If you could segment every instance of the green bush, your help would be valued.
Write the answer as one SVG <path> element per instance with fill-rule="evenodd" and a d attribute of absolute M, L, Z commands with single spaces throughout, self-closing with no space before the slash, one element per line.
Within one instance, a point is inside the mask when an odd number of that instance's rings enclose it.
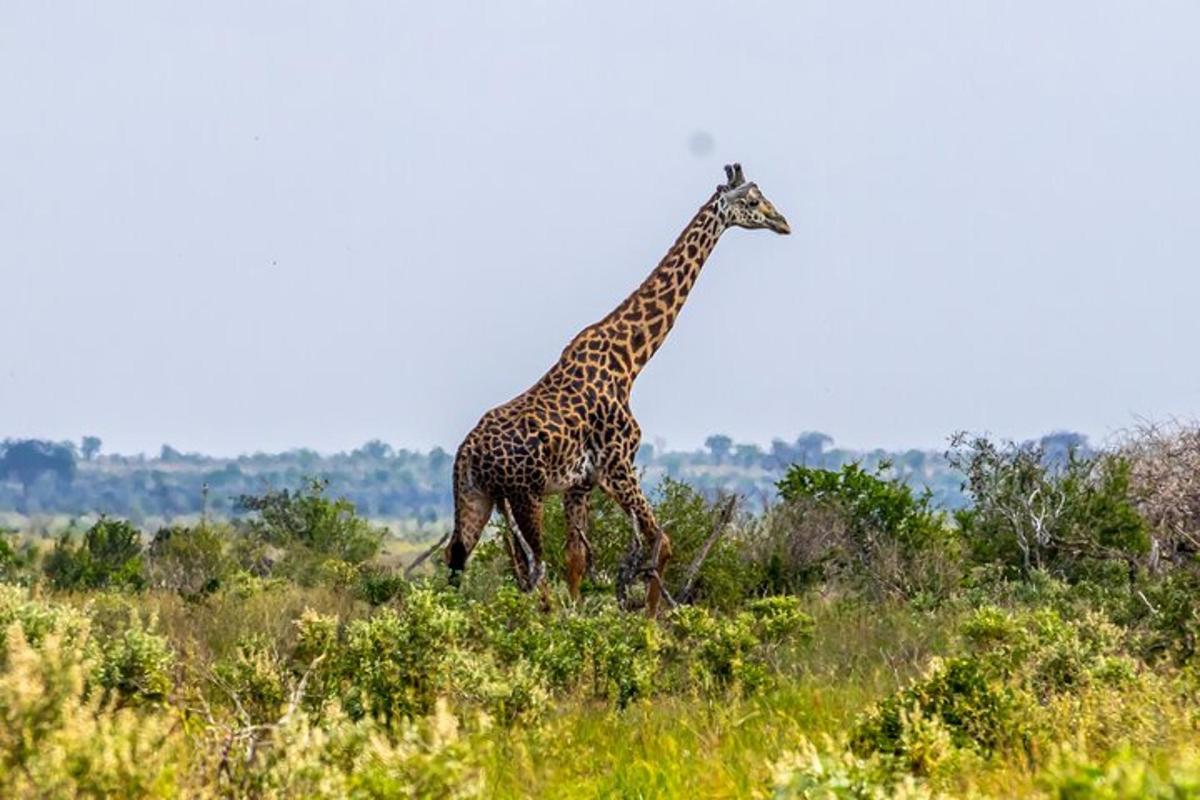
<path fill-rule="evenodd" d="M 883 478 L 890 465 L 884 462 L 872 474 L 853 462 L 836 471 L 793 465 L 777 485 L 786 510 L 773 518 L 766 530 L 773 541 L 767 551 L 762 575 L 765 586 L 797 590 L 822 580 L 846 576 L 877 596 L 912 598 L 924 595 L 940 598 L 948 595 L 959 585 L 959 545 L 957 533 L 946 525 L 944 515 L 932 507 L 930 493 L 914 494 L 911 488 L 898 478 Z"/>
<path fill-rule="evenodd" d="M 775 763 L 773 770 L 773 797 L 777 800 L 932 800 L 937 796 L 922 783 L 909 775 L 899 776 L 886 761 L 876 758 L 860 758 L 829 741 L 824 748 L 818 748 L 806 739 L 802 739 L 795 750 L 786 754 Z"/>
<path fill-rule="evenodd" d="M 0 674 L 0 784 L 0 795 L 7 797 L 172 797 L 186 795 L 182 779 L 187 767 L 187 742 L 177 719 L 155 710 L 145 711 L 118 707 L 103 701 L 100 692 L 87 693 L 86 687 L 95 662 L 85 637 L 68 638 L 59 631 L 50 631 L 36 647 L 30 643 L 18 625 L 9 626 L 6 639 L 7 666 Z"/>
<path fill-rule="evenodd" d="M 0 583 L 25 584 L 31 582 L 37 555 L 34 545 L 30 541 L 20 542 L 15 532 L 0 528 Z"/>
<path fill-rule="evenodd" d="M 237 571 L 238 563 L 231 551 L 229 529 L 219 526 L 204 524 L 193 527 L 177 526 L 159 529 L 147 550 L 147 575 L 150 586 L 177 592 L 187 598 L 196 598 L 215 591 Z"/>
<path fill-rule="evenodd" d="M 272 723 L 279 718 L 292 688 L 287 668 L 272 642 L 261 636 L 250 636 L 239 643 L 233 653 L 217 662 L 212 669 L 212 682 L 234 707 L 241 723 L 247 725 Z"/>
<path fill-rule="evenodd" d="M 1096 574 L 1095 562 L 1113 561 L 1131 566 L 1148 554 L 1150 542 L 1146 523 L 1138 513 L 1130 485 L 1130 465 L 1124 458 L 1110 453 L 1087 457 L 1070 450 L 1065 459 L 1049 459 L 1039 444 L 999 445 L 981 437 L 968 440 L 962 433 L 955 438 L 950 462 L 966 476 L 965 488 L 973 504 L 955 515 L 977 562 L 1002 564 L 1013 574 L 1028 574 L 1041 569 L 1073 580 Z"/>
<path fill-rule="evenodd" d="M 1063 800 L 1173 800 L 1200 797 L 1200 760 L 1194 752 L 1180 754 L 1167 769 L 1127 745 L 1101 758 L 1092 757 L 1082 748 L 1066 746 L 1057 749 L 1038 781 L 1039 787 L 1051 797 Z"/>
<path fill-rule="evenodd" d="M 0 630 L 8 630 L 15 625 L 19 627 L 24 644 L 37 649 L 48 636 L 57 635 L 63 643 L 71 646 L 88 639 L 90 623 L 86 615 L 73 607 L 31 599 L 28 588 L 0 584 Z M 4 648 L 4 642 L 0 640 L 0 668 L 6 664 L 7 652 Z"/>
<path fill-rule="evenodd" d="M 1050 608 L 1014 613 L 987 606 L 973 613 L 958 629 L 967 652 L 946 659 L 934 659 L 925 675 L 879 703 L 857 721 L 850 741 L 859 755 L 881 753 L 914 761 L 911 748 L 913 720 L 929 720 L 946 729 L 954 747 L 988 755 L 998 750 L 1025 751 L 1057 723 L 1039 711 L 1060 699 L 1096 689 L 1132 684 L 1138 672 L 1136 664 L 1123 653 L 1122 631 L 1100 615 L 1092 614 L 1070 623 Z"/>
<path fill-rule="evenodd" d="M 758 688 L 766 681 L 766 673 L 760 660 L 756 656 L 760 640 L 757 635 L 754 615 L 743 612 L 731 617 L 716 617 L 706 609 L 694 606 L 682 606 L 671 613 L 676 645 L 681 649 L 677 657 L 689 666 L 689 677 L 702 688 L 735 686 L 750 692 Z"/>
<path fill-rule="evenodd" d="M 346 686 L 345 707 L 353 718 L 368 716 L 390 723 L 396 719 L 429 714 L 438 696 L 448 691 L 455 676 L 450 668 L 452 653 L 461 643 L 467 624 L 465 612 L 448 604 L 446 596 L 427 589 L 416 589 L 408 595 L 400 609 L 384 608 L 368 619 L 354 621 L 349 625 L 335 665 Z"/>
<path fill-rule="evenodd" d="M 815 623 L 813 617 L 801 610 L 799 598 L 792 596 L 776 596 L 751 600 L 746 607 L 748 612 L 754 618 L 757 636 L 765 642 L 778 642 L 787 641 L 793 643 L 807 641 L 813 637 Z"/>
<path fill-rule="evenodd" d="M 127 628 L 98 639 L 97 648 L 97 659 L 90 678 L 102 689 L 102 700 L 116 699 L 122 702 L 160 702 L 166 699 L 173 687 L 171 672 L 175 662 L 175 656 L 165 638 L 151 631 L 153 620 L 147 627 L 136 612 L 130 611 Z"/>
<path fill-rule="evenodd" d="M 261 541 L 282 551 L 282 556 L 272 567 L 273 574 L 287 576 L 304 585 L 312 585 L 320 579 L 322 565 L 331 559 L 354 565 L 365 563 L 377 555 L 387 531 L 371 524 L 357 514 L 354 505 L 344 497 L 332 500 L 324 496 L 326 482 L 312 479 L 305 487 L 293 492 L 288 490 L 272 491 L 257 496 L 243 495 L 238 501 L 240 507 L 256 514 L 243 524 L 251 539 Z"/>
<path fill-rule="evenodd" d="M 46 559 L 44 570 L 52 586 L 61 590 L 110 588 L 139 590 L 145 586 L 144 566 L 140 533 L 129 522 L 103 517 L 84 533 L 82 542 L 77 545 L 73 544 L 68 533 L 57 539 L 54 549 Z"/>
<path fill-rule="evenodd" d="M 355 585 L 355 592 L 359 598 L 373 606 L 381 605 L 389 602 L 401 595 L 408 585 L 407 581 L 399 571 L 389 568 L 372 565 L 364 565 L 359 569 Z"/>

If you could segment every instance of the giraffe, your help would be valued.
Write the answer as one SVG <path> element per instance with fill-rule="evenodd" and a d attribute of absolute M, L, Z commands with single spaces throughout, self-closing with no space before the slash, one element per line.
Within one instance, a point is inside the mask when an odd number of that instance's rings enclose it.
<path fill-rule="evenodd" d="M 567 582 L 571 597 L 578 599 L 581 580 L 591 558 L 587 535 L 589 494 L 598 485 L 631 519 L 634 531 L 633 558 L 639 558 L 638 546 L 648 548 L 646 614 L 656 616 L 662 592 L 661 574 L 671 555 L 670 541 L 657 524 L 652 508 L 642 491 L 633 462 L 642 437 L 629 405 L 631 388 L 637 376 L 662 345 L 721 234 L 731 226 L 790 234 L 789 224 L 752 182 L 745 182 L 740 164 L 725 166 L 726 180 L 699 209 L 664 257 L 641 285 L 602 320 L 583 329 L 563 350 L 560 358 L 533 386 L 510 401 L 486 412 L 458 449 L 453 467 L 454 529 L 444 554 L 455 582 L 496 506 L 507 517 L 515 542 L 507 542 L 518 581 L 529 592 L 541 583 L 544 576 L 541 527 L 543 498 L 562 492 L 568 531 L 566 550 Z"/>

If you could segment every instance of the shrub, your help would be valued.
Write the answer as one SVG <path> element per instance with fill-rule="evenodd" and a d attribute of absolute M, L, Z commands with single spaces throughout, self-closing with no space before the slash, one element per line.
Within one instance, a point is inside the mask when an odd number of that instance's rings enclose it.
<path fill-rule="evenodd" d="M 369 619 L 353 621 L 347 628 L 345 641 L 338 653 L 336 666 L 347 688 L 345 707 L 353 718 L 370 716 L 388 723 L 396 719 L 429 714 L 438 696 L 449 688 L 454 677 L 451 668 L 451 656 L 466 629 L 466 617 L 461 609 L 451 607 L 444 596 L 423 587 L 409 594 L 400 609 L 384 608 Z"/>
<path fill-rule="evenodd" d="M 128 705 L 130 700 L 158 699 L 170 686 L 167 671 L 172 659 L 163 639 L 146 631 L 134 616 L 131 628 L 115 638 L 93 633 L 88 620 L 75 608 L 31 599 L 23 590 L 0 586 L 0 621 L 5 629 L 3 666 L 0 673 L 0 793 L 4 797 L 69 797 L 82 796 L 162 797 L 180 795 L 187 745 L 176 720 L 163 714 L 161 705 Z"/>
<path fill-rule="evenodd" d="M 978 561 L 1000 563 L 1011 571 L 1026 574 L 1041 568 L 1071 579 L 1087 576 L 1093 562 L 1116 561 L 1131 565 L 1150 551 L 1147 529 L 1132 500 L 1129 461 L 1112 453 L 1086 457 L 1071 449 L 1063 459 L 1048 459 L 1040 443 L 998 445 L 980 436 L 970 440 L 960 433 L 954 439 L 949 461 L 966 475 L 965 489 L 973 501 L 972 507 L 958 512 L 956 518 Z"/>
<path fill-rule="evenodd" d="M 20 542 L 15 532 L 0 528 L 0 582 L 7 583 L 27 583 L 31 581 L 37 554 L 34 545 L 30 542 Z"/>
<path fill-rule="evenodd" d="M 765 681 L 767 675 L 755 653 L 760 641 L 755 632 L 755 617 L 744 612 L 728 618 L 716 617 L 706 609 L 693 606 L 683 606 L 672 612 L 671 619 L 676 643 L 682 650 L 676 655 L 688 666 L 689 677 L 702 688 L 734 686 L 749 691 L 757 690 Z"/>
<path fill-rule="evenodd" d="M 177 592 L 187 598 L 195 598 L 215 591 L 238 570 L 238 565 L 230 550 L 228 529 L 218 526 L 205 524 L 192 527 L 176 526 L 160 529 L 152 541 L 147 553 L 147 575 L 150 586 Z"/>
<path fill-rule="evenodd" d="M 289 576 L 303 584 L 310 585 L 318 579 L 322 564 L 330 558 L 355 565 L 370 561 L 379 551 L 387 530 L 372 525 L 356 513 L 354 505 L 345 498 L 331 500 L 324 496 L 326 482 L 313 480 L 299 490 L 270 491 L 258 496 L 243 495 L 238 500 L 239 507 L 257 514 L 245 524 L 251 536 L 284 551 L 284 556 L 273 568 L 273 572 Z"/>
<path fill-rule="evenodd" d="M 65 534 L 57 540 L 53 551 L 47 558 L 44 570 L 52 585 L 58 589 L 95 589 L 110 588 L 139 590 L 145 586 L 144 569 L 140 534 L 129 522 L 103 517 L 85 532 L 82 542 L 77 546 L 71 543 L 69 534 Z"/>
<path fill-rule="evenodd" d="M 28 589 L 0 584 L 0 630 L 7 630 L 15 624 L 19 626 L 25 643 L 37 648 L 47 636 L 54 634 L 68 644 L 86 640 L 89 629 L 89 621 L 86 616 L 73 607 L 31 600 Z M 0 668 L 6 664 L 7 654 L 0 640 Z"/>
<path fill-rule="evenodd" d="M 1154 542 L 1149 561 L 1152 569 L 1159 568 L 1159 558 L 1170 564 L 1184 563 L 1200 551 L 1200 424 L 1175 422 L 1167 425 L 1144 425 L 1125 438 L 1118 451 L 1122 459 L 1128 463 L 1130 487 L 1139 511 L 1148 524 Z"/>
<path fill-rule="evenodd" d="M 931 504 L 929 491 L 916 496 L 902 480 L 882 477 L 890 465 L 885 462 L 872 474 L 853 462 L 836 471 L 793 465 L 778 484 L 781 497 L 789 509 L 779 519 L 796 527 L 783 540 L 806 537 L 816 530 L 822 543 L 815 547 L 810 543 L 788 544 L 785 557 L 777 546 L 767 574 L 769 582 L 800 585 L 842 574 L 864 582 L 867 589 L 878 596 L 909 598 L 928 593 L 939 597 L 948 594 L 959 581 L 957 566 L 958 538 Z M 782 578 L 770 574 L 789 561 L 801 574 Z M 809 524 L 813 514 L 816 524 Z"/>
<path fill-rule="evenodd" d="M 1099 758 L 1092 757 L 1081 747 L 1068 745 L 1056 749 L 1038 780 L 1039 785 L 1049 796 L 1066 800 L 1173 800 L 1200 796 L 1200 759 L 1195 752 L 1182 752 L 1167 769 L 1126 746 Z"/>
<path fill-rule="evenodd" d="M 773 797 L 777 800 L 932 800 L 935 796 L 924 784 L 910 776 L 899 777 L 889 764 L 877 758 L 860 758 L 831 742 L 819 749 L 807 739 L 802 739 L 795 750 L 786 754 L 773 765 Z"/>
<path fill-rule="evenodd" d="M 806 641 L 812 638 L 815 625 L 813 617 L 801 610 L 799 598 L 792 596 L 776 596 L 753 600 L 746 605 L 748 611 L 755 621 L 757 635 L 764 641 L 784 641 L 797 642 Z"/>
<path fill-rule="evenodd" d="M 836 576 L 847 537 L 847 517 L 841 510 L 826 503 L 794 500 L 777 504 L 767 510 L 757 525 L 751 527 L 749 536 L 743 536 L 739 542 L 743 549 L 743 555 L 753 571 L 752 591 L 768 595 L 805 592 Z"/>
<path fill-rule="evenodd" d="M 273 722 L 278 719 L 292 687 L 287 669 L 272 643 L 260 636 L 251 636 L 241 641 L 233 653 L 218 661 L 212 669 L 212 681 L 234 706 L 240 722 L 244 725 L 259 725 Z"/>
<path fill-rule="evenodd" d="M 1138 674 L 1136 665 L 1121 652 L 1122 631 L 1095 613 L 1071 624 L 1049 608 L 1015 614 L 986 606 L 973 614 L 959 627 L 966 653 L 946 659 L 934 659 L 925 675 L 877 704 L 857 721 L 850 741 L 857 754 L 884 753 L 914 762 L 912 726 L 916 720 L 932 721 L 946 730 L 954 747 L 988 755 L 998 750 L 1025 751 L 1061 723 L 1040 710 L 1055 706 L 1059 699 L 1131 684 Z M 1101 716 L 1089 721 L 1096 726 L 1107 723 Z"/>
<path fill-rule="evenodd" d="M 124 629 L 98 638 L 95 665 L 90 677 L 102 690 L 102 701 L 114 699 L 120 702 L 162 702 L 173 687 L 171 672 L 175 662 L 174 655 L 165 638 L 152 632 L 154 620 L 145 625 L 136 611 L 130 610 L 127 625 Z"/>
<path fill-rule="evenodd" d="M 234 796 L 326 798 L 448 798 L 460 800 L 487 796 L 481 766 L 488 756 L 487 742 L 473 742 L 460 732 L 460 723 L 448 705 L 440 701 L 428 717 L 397 723 L 393 729 L 384 729 L 370 719 L 352 720 L 336 709 L 320 723 L 304 714 L 296 714 L 269 729 L 263 738 L 234 740 L 237 749 L 224 758 Z"/>
<path fill-rule="evenodd" d="M 381 605 L 389 602 L 398 597 L 406 588 L 408 583 L 400 571 L 389 568 L 371 565 L 364 565 L 358 572 L 355 584 L 355 593 L 359 598 L 373 606 Z"/>
<path fill-rule="evenodd" d="M 1179 570 L 1152 580 L 1148 580 L 1132 591 L 1128 600 L 1130 623 L 1136 623 L 1135 633 L 1142 655 L 1151 660 L 1164 656 L 1177 663 L 1185 663 L 1195 658 L 1200 637 L 1200 574 L 1192 570 Z"/>

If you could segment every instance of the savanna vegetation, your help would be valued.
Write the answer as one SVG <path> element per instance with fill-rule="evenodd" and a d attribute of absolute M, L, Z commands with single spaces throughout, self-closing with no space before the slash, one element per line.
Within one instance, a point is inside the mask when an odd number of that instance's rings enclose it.
<path fill-rule="evenodd" d="M 665 478 L 654 491 L 658 518 L 672 534 L 676 556 L 664 578 L 678 604 L 655 621 L 615 603 L 613 586 L 632 533 L 621 513 L 598 495 L 591 535 L 595 558 L 581 603 L 571 604 L 561 586 L 564 522 L 560 505 L 550 504 L 546 517 L 552 608 L 515 590 L 500 530 L 478 549 L 459 588 L 449 587 L 434 557 L 414 565 L 396 560 L 387 532 L 320 481 L 238 497 L 240 516 L 142 531 L 126 520 L 108 516 L 48 544 L 10 533 L 0 540 L 0 795 L 8 797 L 646 797 L 925 798 L 943 797 L 1176 798 L 1200 796 L 1199 740 L 1200 428 L 1177 426 L 1142 431 L 1099 453 L 957 436 L 947 459 L 961 477 L 967 503 L 949 510 L 931 494 L 915 492 L 888 463 L 790 466 L 778 479 L 778 499 L 763 509 Z"/>

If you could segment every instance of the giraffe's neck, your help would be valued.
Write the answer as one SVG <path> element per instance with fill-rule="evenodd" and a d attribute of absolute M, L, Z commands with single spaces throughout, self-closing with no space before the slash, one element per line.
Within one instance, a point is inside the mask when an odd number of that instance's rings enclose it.
<path fill-rule="evenodd" d="M 640 286 L 606 317 L 590 329 L 609 343 L 609 352 L 617 356 L 612 360 L 623 367 L 621 377 L 628 376 L 628 387 L 663 343 L 674 324 L 696 281 L 703 266 L 726 226 L 719 192 L 704 204 L 678 237 L 666 255 Z"/>

